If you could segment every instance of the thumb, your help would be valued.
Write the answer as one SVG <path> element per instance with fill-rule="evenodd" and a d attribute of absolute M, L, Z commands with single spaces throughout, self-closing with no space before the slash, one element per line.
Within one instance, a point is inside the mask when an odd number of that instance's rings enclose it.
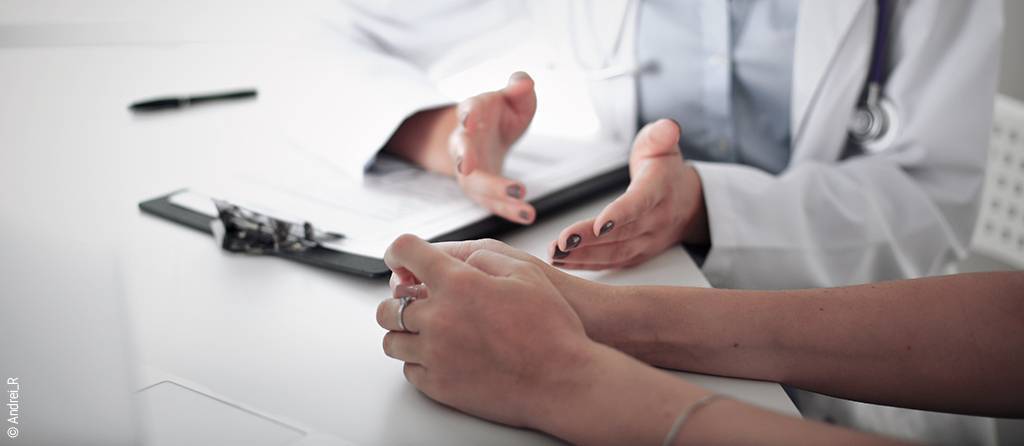
<path fill-rule="evenodd" d="M 660 119 L 643 127 L 635 139 L 631 155 L 631 161 L 638 158 L 649 158 L 662 156 L 679 154 L 680 150 L 678 146 L 681 130 L 679 124 L 673 120 L 669 119 Z"/>
<path fill-rule="evenodd" d="M 517 116 L 521 118 L 531 119 L 536 109 L 536 97 L 534 80 L 526 73 L 521 71 L 517 71 L 510 76 L 508 83 L 501 91 L 505 99 Z"/>

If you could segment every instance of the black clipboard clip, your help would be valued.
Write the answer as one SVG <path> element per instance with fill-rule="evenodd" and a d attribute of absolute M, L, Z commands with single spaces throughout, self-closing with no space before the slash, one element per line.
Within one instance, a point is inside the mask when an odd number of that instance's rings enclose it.
<path fill-rule="evenodd" d="M 219 216 L 210 222 L 210 227 L 217 242 L 224 250 L 255 255 L 271 253 L 300 253 L 319 246 L 323 243 L 343 239 L 345 235 L 316 229 L 310 222 L 291 222 L 250 210 L 223 200 L 213 199 Z"/>

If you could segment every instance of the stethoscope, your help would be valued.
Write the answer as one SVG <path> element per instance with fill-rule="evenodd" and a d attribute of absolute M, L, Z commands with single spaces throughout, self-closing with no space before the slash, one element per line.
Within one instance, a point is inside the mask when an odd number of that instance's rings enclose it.
<path fill-rule="evenodd" d="M 877 12 L 876 27 L 866 88 L 850 122 L 848 128 L 851 138 L 868 152 L 876 153 L 885 150 L 888 146 L 888 136 L 892 135 L 897 125 L 897 116 L 893 104 L 883 94 L 891 17 L 890 0 L 877 0 Z"/>
<path fill-rule="evenodd" d="M 865 90 L 848 126 L 849 136 L 865 150 L 872 153 L 881 152 L 890 146 L 890 140 L 898 125 L 898 117 L 892 102 L 885 97 L 883 92 L 892 13 L 890 0 L 877 0 L 876 27 L 873 41 L 870 66 Z M 600 61 L 596 64 L 582 60 L 579 54 L 581 45 L 576 40 L 579 26 L 576 22 L 576 17 L 581 14 L 586 18 L 586 9 L 581 7 L 579 2 L 572 2 L 573 10 L 570 14 L 572 45 L 578 66 L 582 67 L 591 81 L 608 80 L 624 76 L 636 75 L 653 68 L 653 64 L 619 63 L 613 62 L 614 56 L 619 52 L 625 29 L 625 18 L 617 30 L 613 46 L 603 54 Z M 590 34 L 586 37 L 596 39 L 592 23 L 588 22 Z M 635 1 L 630 0 L 629 7 L 633 8 Z"/>

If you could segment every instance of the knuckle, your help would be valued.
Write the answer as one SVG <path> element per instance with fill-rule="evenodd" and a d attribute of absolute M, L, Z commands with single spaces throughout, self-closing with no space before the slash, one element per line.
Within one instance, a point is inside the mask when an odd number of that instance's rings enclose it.
<path fill-rule="evenodd" d="M 449 318 L 437 316 L 430 318 L 429 322 L 424 322 L 424 326 L 429 328 L 429 333 L 433 336 L 439 337 L 443 339 L 448 336 L 449 336 L 452 329 L 452 323 Z M 424 327 L 417 327 L 420 331 L 420 333 L 423 333 Z"/>
<path fill-rule="evenodd" d="M 435 394 L 442 395 L 446 395 L 450 394 L 453 386 L 452 380 L 448 375 L 441 373 L 434 375 L 431 380 L 430 385 Z"/>
<path fill-rule="evenodd" d="M 378 306 L 376 312 L 376 318 L 377 322 L 381 327 L 385 327 L 385 321 L 387 305 L 388 301 L 382 301 Z"/>
<path fill-rule="evenodd" d="M 461 268 L 448 274 L 450 283 L 455 285 L 454 289 L 463 290 L 472 289 L 468 288 L 474 284 L 477 277 L 474 270 L 469 268 Z M 477 254 L 483 251 L 477 251 L 470 257 L 474 259 L 478 259 L 481 254 Z"/>
<path fill-rule="evenodd" d="M 487 255 L 486 252 L 489 252 L 485 249 L 479 249 L 474 251 L 467 257 L 466 262 L 472 265 L 476 265 L 483 257 Z"/>
<path fill-rule="evenodd" d="M 403 368 L 403 374 L 408 382 L 412 383 L 412 384 L 416 385 L 416 379 L 414 371 L 414 365 L 412 364 L 406 363 Z"/>
<path fill-rule="evenodd" d="M 404 250 L 410 248 L 418 239 L 416 236 L 408 233 L 406 233 L 397 237 L 392 244 L 392 247 L 398 250 Z"/>
<path fill-rule="evenodd" d="M 518 261 L 514 267 L 518 271 L 522 273 L 536 276 L 543 275 L 543 270 L 539 266 L 534 264 L 531 262 L 522 261 Z"/>
<path fill-rule="evenodd" d="M 487 238 L 478 240 L 481 249 L 497 249 L 505 246 L 505 244 L 495 239 L 491 238 Z"/>
<path fill-rule="evenodd" d="M 433 306 L 424 308 L 419 319 L 421 326 L 417 327 L 421 333 L 426 329 L 433 332 L 439 331 L 443 331 L 445 327 L 446 319 L 443 315 L 445 311 L 444 306 L 439 310 Z"/>
<path fill-rule="evenodd" d="M 433 342 L 426 342 L 422 347 L 421 353 L 424 363 L 431 364 L 443 364 L 448 362 L 446 356 L 445 358 L 446 349 Z"/>
<path fill-rule="evenodd" d="M 416 285 L 410 288 L 414 298 L 419 299 L 427 298 L 429 295 L 429 291 L 426 285 L 420 284 L 422 285 Z"/>

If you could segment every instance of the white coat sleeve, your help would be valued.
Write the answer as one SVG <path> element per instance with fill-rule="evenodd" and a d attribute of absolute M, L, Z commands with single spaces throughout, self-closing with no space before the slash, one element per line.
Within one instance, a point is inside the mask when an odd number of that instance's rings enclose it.
<path fill-rule="evenodd" d="M 405 1 L 382 2 L 349 0 L 342 2 L 342 13 L 324 21 L 336 32 L 340 41 L 325 56 L 333 59 L 322 63 L 323 73 L 296 104 L 287 124 L 289 135 L 299 146 L 353 178 L 360 178 L 401 123 L 416 112 L 451 104 L 454 100 L 440 93 L 428 75 L 429 66 L 451 49 L 514 18 L 523 11 L 517 2 L 452 0 L 427 2 Z"/>
<path fill-rule="evenodd" d="M 977 202 L 982 186 L 1001 46 L 1002 6 L 1000 0 L 983 0 L 967 2 L 925 1 L 909 2 L 898 20 L 886 93 L 898 110 L 903 125 L 894 146 L 881 154 L 851 157 L 835 163 L 798 163 L 777 177 L 746 166 L 701 163 L 697 165 L 704 189 L 713 243 L 703 270 L 713 285 L 740 288 L 790 288 L 836 286 L 941 273 L 950 262 L 965 255 L 977 210 Z"/>

